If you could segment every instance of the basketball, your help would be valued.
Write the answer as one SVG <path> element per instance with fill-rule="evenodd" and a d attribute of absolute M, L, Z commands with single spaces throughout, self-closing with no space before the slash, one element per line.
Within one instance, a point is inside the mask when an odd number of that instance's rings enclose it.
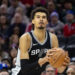
<path fill-rule="evenodd" d="M 62 49 L 60 48 L 54 48 L 55 50 L 59 50 L 55 53 L 54 53 L 49 62 L 51 66 L 53 66 L 55 68 L 61 67 L 64 61 L 66 56 L 68 56 L 68 53 Z"/>

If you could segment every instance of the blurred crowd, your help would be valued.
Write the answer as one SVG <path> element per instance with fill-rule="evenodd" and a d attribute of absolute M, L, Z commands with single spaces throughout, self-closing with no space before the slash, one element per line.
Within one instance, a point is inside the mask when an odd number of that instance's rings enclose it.
<path fill-rule="evenodd" d="M 30 16 L 33 9 L 35 9 L 37 7 L 41 6 L 47 8 L 47 9 L 49 12 L 49 22 L 47 26 L 47 30 L 48 30 L 52 33 L 56 34 L 58 38 L 59 42 L 59 47 L 64 48 L 62 49 L 67 50 L 71 59 L 71 62 L 68 67 L 66 71 L 65 72 L 65 75 L 75 75 L 75 4 L 74 6 L 75 2 L 74 0 L 0 0 L 0 75 L 11 75 L 11 71 L 15 66 L 16 58 L 18 50 L 19 38 L 23 33 L 28 32 L 32 30 L 32 25 Z M 49 65 L 46 67 L 46 71 L 41 74 L 42 75 L 56 75 L 56 71 L 57 72 L 54 68 Z M 64 75 L 64 74 L 60 74 L 60 75 Z M 50 67 L 50 71 L 49 69 Z"/>

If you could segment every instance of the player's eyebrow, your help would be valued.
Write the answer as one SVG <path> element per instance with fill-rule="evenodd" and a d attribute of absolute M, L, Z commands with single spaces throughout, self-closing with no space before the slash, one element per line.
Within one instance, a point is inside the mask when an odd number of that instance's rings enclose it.
<path fill-rule="evenodd" d="M 35 14 L 35 16 L 40 16 L 40 14 Z"/>
<path fill-rule="evenodd" d="M 48 17 L 46 15 L 42 15 L 42 17 Z M 34 15 L 38 17 L 39 16 L 40 18 L 40 15 Z"/>

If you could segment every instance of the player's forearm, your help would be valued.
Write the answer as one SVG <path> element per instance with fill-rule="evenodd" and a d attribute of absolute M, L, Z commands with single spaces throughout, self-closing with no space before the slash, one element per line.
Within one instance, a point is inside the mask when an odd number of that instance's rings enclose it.
<path fill-rule="evenodd" d="M 21 65 L 22 73 L 27 74 L 27 72 L 34 70 L 37 68 L 38 69 L 42 67 L 42 65 L 46 63 L 47 62 L 46 57 L 42 58 L 38 59 L 40 60 L 33 62 L 35 63 L 30 63 L 28 59 L 21 59 Z"/>
<path fill-rule="evenodd" d="M 39 66 L 38 61 L 36 61 L 33 63 L 29 63 L 29 60 L 25 59 L 22 59 L 21 62 L 21 68 L 22 72 L 24 75 L 28 73 L 30 71 L 34 70 L 36 68 L 40 68 L 40 64 Z"/>
<path fill-rule="evenodd" d="M 42 58 L 40 58 L 38 62 L 41 67 L 43 66 L 41 65 L 44 65 L 47 61 L 48 63 L 48 60 L 46 56 Z"/>

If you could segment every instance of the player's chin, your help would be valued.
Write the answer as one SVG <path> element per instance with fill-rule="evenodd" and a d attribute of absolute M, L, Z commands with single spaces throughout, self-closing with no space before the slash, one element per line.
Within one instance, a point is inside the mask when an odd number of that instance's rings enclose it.
<path fill-rule="evenodd" d="M 46 28 L 42 26 L 41 26 L 37 28 L 40 29 L 42 30 Z"/>

